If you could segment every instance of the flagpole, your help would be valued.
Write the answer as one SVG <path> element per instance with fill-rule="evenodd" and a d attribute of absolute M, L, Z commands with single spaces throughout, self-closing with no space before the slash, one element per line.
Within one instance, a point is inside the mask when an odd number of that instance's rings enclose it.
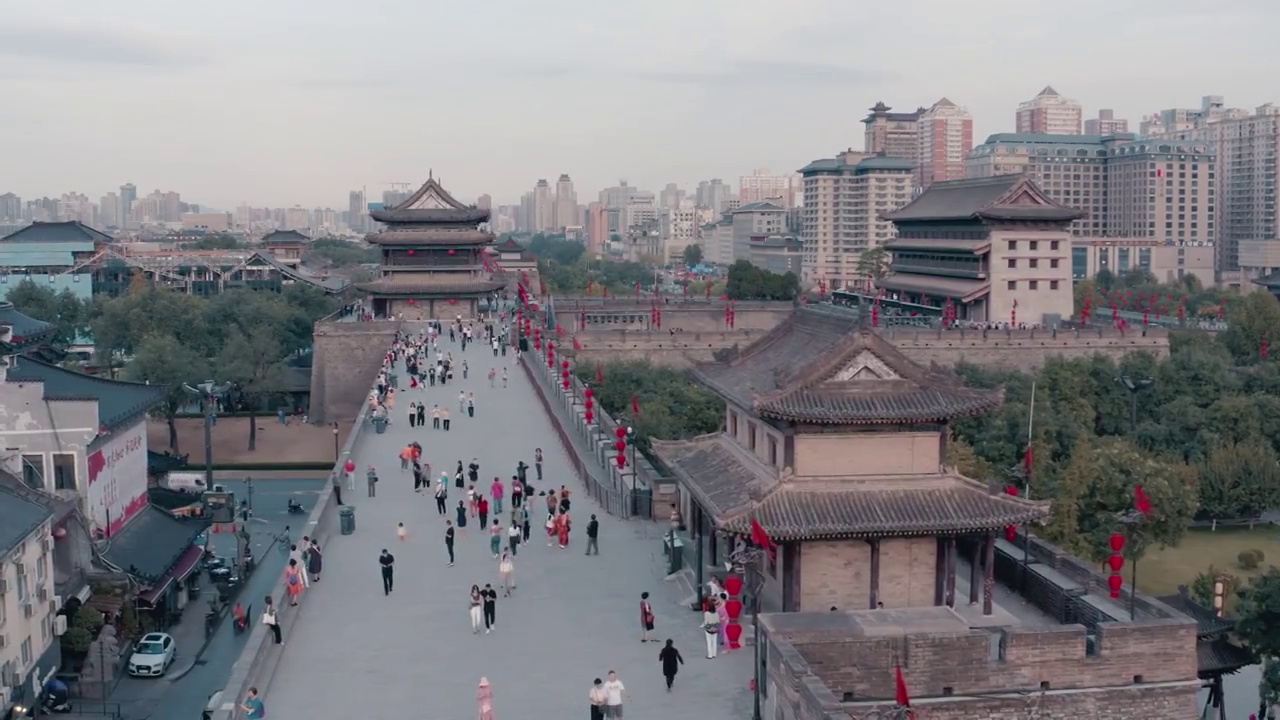
<path fill-rule="evenodd" d="M 1032 448 L 1036 387 L 1036 383 L 1033 379 L 1029 409 L 1028 425 L 1027 458 L 1030 462 L 1025 462 L 1026 487 L 1023 495 L 1029 500 L 1031 499 L 1030 491 L 1032 466 L 1034 459 Z M 1029 563 L 1030 535 L 1029 522 L 1023 524 L 1024 540 L 1024 554 L 1019 581 L 1020 591 L 1025 591 L 1026 576 Z"/>

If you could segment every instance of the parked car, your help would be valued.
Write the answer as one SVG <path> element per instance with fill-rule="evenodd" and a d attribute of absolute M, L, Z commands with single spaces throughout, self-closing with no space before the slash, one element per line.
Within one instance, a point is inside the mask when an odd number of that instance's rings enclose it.
<path fill-rule="evenodd" d="M 138 642 L 128 661 L 128 671 L 130 675 L 141 677 L 158 677 L 163 676 L 175 658 L 176 644 L 173 638 L 169 634 L 156 632 L 144 635 Z"/>

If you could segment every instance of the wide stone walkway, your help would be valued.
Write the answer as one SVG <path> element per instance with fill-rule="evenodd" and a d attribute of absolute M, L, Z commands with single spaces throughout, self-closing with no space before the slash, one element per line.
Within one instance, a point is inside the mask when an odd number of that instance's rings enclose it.
<path fill-rule="evenodd" d="M 707 661 L 698 615 L 677 605 L 677 591 L 662 579 L 661 523 L 617 520 L 596 507 L 571 475 L 567 458 L 523 370 L 509 357 L 497 359 L 480 343 L 463 352 L 446 340 L 442 347 L 470 364 L 470 379 L 420 391 L 400 390 L 391 427 L 381 436 L 368 429 L 357 445 L 356 534 L 329 539 L 322 582 L 313 587 L 287 642 L 283 658 L 265 699 L 272 720 L 444 718 L 476 718 L 475 688 L 483 675 L 493 684 L 497 719 L 556 720 L 589 716 L 586 697 L 592 680 L 615 668 L 629 691 L 626 717 L 713 720 L 750 717 L 750 650 Z M 489 556 L 488 537 L 471 524 L 457 542 L 458 564 L 447 568 L 443 524 L 430 494 L 414 494 L 410 472 L 399 470 L 398 451 L 412 439 L 421 442 L 435 475 L 478 457 L 484 487 L 496 474 L 508 481 L 520 459 L 531 464 L 535 447 L 544 449 L 546 479 L 538 488 L 567 484 L 573 493 L 574 530 L 571 549 L 547 548 L 541 513 L 533 516 L 533 536 L 515 560 L 517 588 L 512 599 L 499 598 L 494 634 L 472 634 L 468 618 L 468 590 L 472 584 L 498 583 L 497 562 Z M 657 659 L 662 642 L 639 642 L 639 596 L 651 592 L 660 639 L 673 638 L 686 660 L 673 693 L 666 694 Z M 448 432 L 408 428 L 406 409 L 410 401 L 450 405 L 454 427 Z M 383 595 L 377 556 L 384 547 L 396 556 L 396 586 L 390 598 Z M 586 523 L 593 512 L 600 518 L 600 556 L 584 557 Z M 458 390 L 475 391 L 478 410 L 474 419 L 457 412 Z M 494 365 L 509 369 L 509 388 L 490 388 L 485 374 Z M 376 498 L 366 498 L 364 472 L 372 463 L 382 479 Z M 403 521 L 409 532 L 408 542 L 397 541 L 395 529 Z M 461 499 L 451 485 L 450 505 Z"/>

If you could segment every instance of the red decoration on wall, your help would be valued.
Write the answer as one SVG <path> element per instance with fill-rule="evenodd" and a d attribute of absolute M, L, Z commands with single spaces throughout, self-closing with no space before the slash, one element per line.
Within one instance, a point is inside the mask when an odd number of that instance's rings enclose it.
<path fill-rule="evenodd" d="M 589 394 L 584 401 L 585 408 L 589 411 L 594 408 L 594 402 L 591 396 Z M 587 392 L 590 392 L 589 388 Z"/>
<path fill-rule="evenodd" d="M 739 623 L 732 622 L 726 626 L 726 638 L 728 639 L 730 649 L 741 649 L 741 639 L 743 632 L 743 628 Z"/>
<path fill-rule="evenodd" d="M 1109 545 L 1112 551 L 1118 553 L 1122 551 L 1125 545 L 1125 538 L 1123 534 L 1119 533 L 1113 533 L 1109 539 Z"/>
<path fill-rule="evenodd" d="M 1118 554 L 1113 554 L 1108 559 L 1108 565 L 1113 573 L 1117 573 L 1122 570 L 1124 563 L 1124 557 Z"/>
<path fill-rule="evenodd" d="M 736 650 L 741 648 L 741 640 L 743 629 L 740 623 L 740 619 L 743 607 L 740 597 L 743 587 L 743 581 L 740 575 L 735 574 L 727 576 L 724 583 L 726 593 L 729 597 L 725 604 L 726 613 L 728 617 L 728 622 L 725 628 L 726 636 L 730 650 Z"/>
<path fill-rule="evenodd" d="M 738 599 L 731 599 L 725 602 L 725 606 L 726 614 L 730 620 L 738 620 L 741 616 L 743 605 Z"/>
<path fill-rule="evenodd" d="M 615 429 L 615 436 L 620 440 L 624 439 L 626 435 L 626 429 L 620 426 Z"/>
<path fill-rule="evenodd" d="M 416 302 L 416 300 L 411 298 L 407 301 L 409 305 L 414 305 Z"/>
<path fill-rule="evenodd" d="M 624 440 L 619 440 L 615 442 L 615 450 L 620 453 L 624 452 L 626 448 L 626 444 Z"/>
<path fill-rule="evenodd" d="M 450 298 L 447 302 L 451 305 L 457 305 L 459 301 L 455 298 Z"/>
<path fill-rule="evenodd" d="M 616 464 L 619 469 L 625 468 L 626 463 L 626 459 L 624 455 L 618 455 L 616 458 Z"/>
<path fill-rule="evenodd" d="M 569 361 L 565 360 L 563 360 L 561 366 L 563 370 L 568 370 L 570 366 L 570 365 Z"/>
<path fill-rule="evenodd" d="M 743 587 L 743 579 L 737 575 L 730 575 L 725 579 L 724 586 L 726 593 L 732 597 L 740 595 Z M 736 617 L 736 615 L 731 614 L 731 617 Z M 727 611 L 730 608 L 726 606 Z M 733 600 L 729 602 L 737 602 Z"/>
<path fill-rule="evenodd" d="M 1011 543 L 1016 541 L 1017 535 L 1017 530 L 1016 526 L 1006 526 L 1005 531 L 1005 540 Z"/>
<path fill-rule="evenodd" d="M 455 256 L 457 252 L 455 249 L 449 249 L 446 253 L 450 256 Z"/>
<path fill-rule="evenodd" d="M 410 249 L 405 252 L 409 256 L 413 256 L 417 253 L 414 249 Z"/>
<path fill-rule="evenodd" d="M 1121 576 L 1117 574 L 1113 574 L 1108 577 L 1108 585 L 1110 592 L 1110 597 L 1113 599 L 1117 599 L 1121 597 L 1121 589 L 1123 584 L 1123 580 Z"/>
<path fill-rule="evenodd" d="M 567 377 L 562 380 L 562 389 L 566 391 L 570 390 L 571 382 Z"/>
<path fill-rule="evenodd" d="M 591 409 L 587 409 L 584 414 L 584 417 L 587 424 L 592 424 L 594 420 L 594 414 Z"/>
<path fill-rule="evenodd" d="M 594 390 L 591 388 L 587 388 L 584 393 L 585 397 L 589 399 L 594 397 Z"/>

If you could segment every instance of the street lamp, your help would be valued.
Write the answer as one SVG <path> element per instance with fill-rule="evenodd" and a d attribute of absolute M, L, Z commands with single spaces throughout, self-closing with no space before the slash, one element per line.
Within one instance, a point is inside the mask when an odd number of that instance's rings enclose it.
<path fill-rule="evenodd" d="M 735 551 L 730 555 L 728 564 L 730 571 L 738 570 L 744 572 L 747 588 L 751 594 L 751 609 L 753 625 L 753 651 L 754 659 L 753 682 L 753 703 L 752 720 L 762 720 L 760 699 L 761 695 L 762 679 L 760 675 L 762 652 L 760 640 L 759 612 L 760 606 L 759 595 L 764 583 L 764 576 L 761 566 L 765 552 L 762 548 L 748 546 Z"/>
<path fill-rule="evenodd" d="M 1128 391 L 1130 397 L 1129 420 L 1130 430 L 1131 434 L 1136 431 L 1137 409 L 1137 399 L 1139 392 L 1153 385 L 1154 381 L 1152 378 L 1140 378 L 1136 379 L 1132 378 L 1127 374 L 1123 374 L 1117 378 L 1117 382 Z"/>
<path fill-rule="evenodd" d="M 1125 528 L 1127 539 L 1124 545 L 1130 556 L 1130 568 L 1131 572 L 1129 604 L 1129 612 L 1131 622 L 1135 620 L 1136 610 L 1136 576 L 1138 559 L 1145 548 L 1146 538 L 1141 529 L 1146 518 L 1145 514 L 1137 509 L 1132 509 L 1116 514 L 1117 522 Z"/>
<path fill-rule="evenodd" d="M 209 380 L 194 386 L 184 383 L 182 387 L 188 393 L 200 399 L 204 423 L 205 455 L 205 484 L 206 490 L 213 490 L 212 447 L 212 426 L 216 400 L 225 394 L 231 387 L 231 383 L 219 384 Z"/>
<path fill-rule="evenodd" d="M 332 429 L 333 440 L 334 446 L 335 462 L 338 461 L 340 452 L 339 445 L 339 437 L 340 433 L 338 423 L 334 421 Z"/>

